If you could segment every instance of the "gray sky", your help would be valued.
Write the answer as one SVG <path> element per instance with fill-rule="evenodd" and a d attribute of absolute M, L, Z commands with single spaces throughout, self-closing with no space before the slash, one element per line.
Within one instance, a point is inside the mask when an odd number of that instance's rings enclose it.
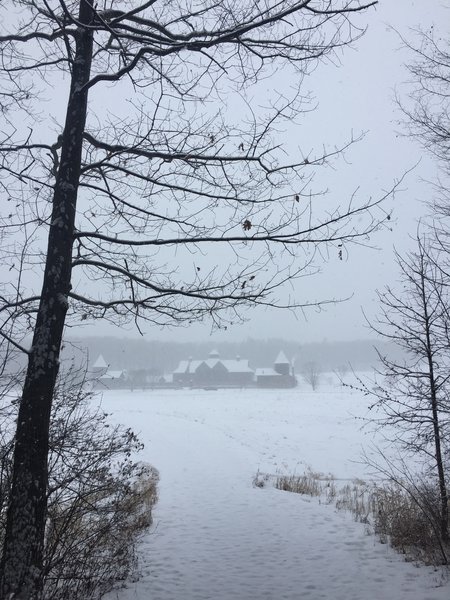
<path fill-rule="evenodd" d="M 216 339 L 224 340 L 251 337 L 283 337 L 300 341 L 345 340 L 371 336 L 361 310 L 370 316 L 377 312 L 375 291 L 387 284 L 395 285 L 397 270 L 393 255 L 393 245 L 402 252 L 412 245 L 410 237 L 416 234 L 418 220 L 427 212 L 423 202 L 430 198 L 431 188 L 422 180 L 432 180 L 436 175 L 435 166 L 414 142 L 399 135 L 401 116 L 394 103 L 394 88 L 400 95 L 406 91 L 408 74 L 403 64 L 411 55 L 402 48 L 400 39 L 392 27 L 411 40 L 416 27 L 426 28 L 434 23 L 439 28 L 450 21 L 450 8 L 440 1 L 381 0 L 379 6 L 364 17 L 368 24 L 367 34 L 352 48 L 345 49 L 340 66 L 322 65 L 305 82 L 319 101 L 318 111 L 307 115 L 299 126 L 288 129 L 284 138 L 293 152 L 300 148 L 304 155 L 312 148 L 321 149 L 322 144 L 333 145 L 343 143 L 351 136 L 366 132 L 365 138 L 346 153 L 345 159 L 334 164 L 335 168 L 317 172 L 316 182 L 328 186 L 332 197 L 348 197 L 358 187 L 360 197 L 380 195 L 417 163 L 415 169 L 406 176 L 399 193 L 395 195 L 392 231 L 386 230 L 373 236 L 372 243 L 377 249 L 351 246 L 346 261 L 340 261 L 333 253 L 319 275 L 297 281 L 295 285 L 295 298 L 307 300 L 353 296 L 350 300 L 320 311 L 313 308 L 296 315 L 282 311 L 251 309 L 247 314 L 249 322 L 213 334 Z M 210 323 L 179 329 L 163 329 L 150 328 L 145 332 L 149 338 L 179 340 L 198 339 L 208 336 L 211 330 Z M 99 324 L 95 329 L 86 329 L 85 333 L 135 335 L 133 328 L 123 332 Z M 283 81 L 288 89 L 291 82 Z"/>
<path fill-rule="evenodd" d="M 450 4 L 439 0 L 380 0 L 378 7 L 359 17 L 361 25 L 368 24 L 368 32 L 351 48 L 346 48 L 341 57 L 341 64 L 322 64 L 304 82 L 304 92 L 311 90 L 319 105 L 316 111 L 303 116 L 296 126 L 289 124 L 280 135 L 290 156 L 299 157 L 321 152 L 323 146 L 331 148 L 345 144 L 352 135 L 356 137 L 365 132 L 364 139 L 349 149 L 343 157 L 328 168 L 317 168 L 314 185 L 331 190 L 327 202 L 344 204 L 357 189 L 360 200 L 382 196 L 399 179 L 416 164 L 414 170 L 408 173 L 394 199 L 391 227 L 374 235 L 371 241 L 372 248 L 349 246 L 341 262 L 334 249 L 322 267 L 322 273 L 313 277 L 300 279 L 288 291 L 298 302 L 352 297 L 347 301 L 320 311 L 312 308 L 296 314 L 274 310 L 250 309 L 245 315 L 249 321 L 213 334 L 216 339 L 227 340 L 251 337 L 283 337 L 299 341 L 344 340 L 366 337 L 370 335 L 362 313 L 362 306 L 369 317 L 377 312 L 375 291 L 387 284 L 395 285 L 397 270 L 394 260 L 393 246 L 402 252 L 412 246 L 410 237 L 415 235 L 418 221 L 426 212 L 425 201 L 431 197 L 431 187 L 423 180 L 433 180 L 436 175 L 435 166 L 415 143 L 399 134 L 401 116 L 394 102 L 394 89 L 401 97 L 406 91 L 408 74 L 403 64 L 410 59 L 410 53 L 401 48 L 401 41 L 393 28 L 409 39 L 414 37 L 413 29 L 419 26 L 426 29 L 434 23 L 438 29 L 450 21 Z M 210 335 L 212 325 L 206 322 L 186 328 L 170 328 L 142 327 L 148 338 L 177 340 L 200 339 Z M 107 334 L 133 336 L 139 335 L 131 325 L 123 331 L 101 322 L 77 330 L 78 335 Z M 273 81 L 259 84 L 250 100 L 254 105 L 267 104 L 265 95 L 275 85 Z M 60 97 L 68 92 L 61 89 L 48 103 L 58 120 L 62 123 L 65 104 Z M 288 72 L 277 75 L 276 87 L 287 94 L 295 84 Z M 386 207 L 387 212 L 393 207 L 390 201 Z M 104 106 L 106 99 L 99 97 Z"/>

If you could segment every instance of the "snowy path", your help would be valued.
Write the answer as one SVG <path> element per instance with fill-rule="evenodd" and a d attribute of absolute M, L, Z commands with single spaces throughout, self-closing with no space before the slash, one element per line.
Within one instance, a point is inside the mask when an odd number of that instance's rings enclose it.
<path fill-rule="evenodd" d="M 108 596 L 108 600 L 261 600 L 394 600 L 449 600 L 450 585 L 439 586 L 438 576 L 430 569 L 415 567 L 365 533 L 364 526 L 354 523 L 349 515 L 294 494 L 252 487 L 252 478 L 258 469 L 274 472 L 276 468 L 294 469 L 301 455 L 314 467 L 321 469 L 328 454 L 328 470 L 345 477 L 352 468 L 358 476 L 358 465 L 342 460 L 342 454 L 360 446 L 361 436 L 348 414 L 356 400 L 339 398 L 340 406 L 336 413 L 336 396 L 319 394 L 314 397 L 315 406 L 300 400 L 291 392 L 285 392 L 279 397 L 267 394 L 258 399 L 240 391 L 211 393 L 157 394 L 150 399 L 148 393 L 125 394 L 113 391 L 104 396 L 103 405 L 115 418 L 139 431 L 146 446 L 146 458 L 161 471 L 160 499 L 155 515 L 155 528 L 140 546 L 142 579 Z M 318 465 L 310 461 L 316 455 Z M 332 427 L 325 426 L 328 418 Z"/>

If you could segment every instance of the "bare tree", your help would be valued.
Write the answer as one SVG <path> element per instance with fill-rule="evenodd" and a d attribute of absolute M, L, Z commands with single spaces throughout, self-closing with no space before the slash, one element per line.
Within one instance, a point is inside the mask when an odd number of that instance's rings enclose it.
<path fill-rule="evenodd" d="M 440 170 L 441 180 L 434 183 L 436 193 L 433 205 L 434 212 L 440 217 L 450 215 L 450 198 L 448 192 L 448 179 L 450 175 L 450 48 L 448 40 L 433 27 L 429 31 L 418 30 L 413 41 L 403 40 L 404 44 L 411 52 L 412 58 L 407 67 L 411 77 L 409 94 L 406 98 L 397 100 L 406 118 L 405 125 L 408 134 L 419 142 L 423 149 L 436 160 Z M 438 232 L 443 230 L 437 223 Z"/>
<path fill-rule="evenodd" d="M 400 443 L 410 452 L 419 453 L 430 467 L 439 489 L 439 530 L 441 541 L 445 544 L 449 542 L 448 480 L 445 460 L 448 456 L 449 396 L 448 376 L 450 367 L 449 321 L 448 228 L 447 218 L 450 214 L 450 198 L 448 194 L 448 178 L 450 174 L 450 54 L 447 40 L 432 27 L 427 31 L 418 28 L 412 41 L 402 38 L 412 57 L 407 67 L 410 75 L 410 93 L 397 101 L 406 119 L 404 124 L 408 135 L 417 140 L 427 153 L 436 161 L 440 171 L 440 180 L 433 183 L 435 193 L 431 207 L 433 224 L 426 238 L 418 238 L 416 252 L 405 258 L 397 256 L 402 275 L 404 290 L 399 296 L 390 290 L 380 296 L 383 314 L 381 326 L 375 329 L 406 352 L 405 363 L 394 362 L 385 356 L 381 357 L 387 383 L 376 390 L 379 405 L 385 410 L 386 423 L 394 426 Z"/>
<path fill-rule="evenodd" d="M 376 418 L 381 426 L 386 427 L 392 442 L 419 459 L 422 464 L 437 484 L 440 505 L 438 529 L 443 543 L 447 543 L 449 539 L 448 480 L 445 457 L 449 450 L 448 443 L 450 407 L 449 395 L 450 391 L 450 337 L 449 292 L 445 276 L 438 265 L 439 257 L 430 254 L 426 240 L 418 238 L 416 251 L 405 258 L 397 255 L 397 261 L 400 268 L 402 291 L 398 293 L 389 288 L 379 295 L 381 306 L 381 317 L 372 326 L 376 333 L 392 343 L 403 352 L 404 359 L 394 360 L 388 356 L 379 354 L 381 366 L 378 372 L 382 379 L 372 388 L 365 388 L 368 393 L 377 399 L 373 406 L 381 412 Z"/>
<path fill-rule="evenodd" d="M 341 383 L 341 385 L 343 385 L 343 381 L 347 376 L 350 372 L 351 368 L 350 364 L 341 363 L 335 370 L 335 372 L 338 378 Z"/>
<path fill-rule="evenodd" d="M 303 378 L 305 382 L 309 384 L 314 391 L 316 390 L 319 384 L 320 380 L 320 376 L 321 370 L 318 364 L 314 361 L 311 361 L 303 365 L 301 372 Z"/>
<path fill-rule="evenodd" d="M 292 120 L 304 106 L 300 89 L 303 75 L 361 34 L 350 19 L 377 2 L 362 3 L 357 0 L 288 0 L 267 2 L 213 0 L 195 6 L 180 0 L 168 2 L 123 0 L 118 8 L 105 1 L 95 4 L 90 0 L 4 0 L 0 6 L 1 110 L 4 116 L 0 145 L 0 185 L 6 211 L 1 215 L 2 267 L 7 272 L 0 295 L 1 333 L 5 357 L 14 349 L 25 354 L 28 366 L 22 392 L 15 441 L 13 473 L 1 567 L 0 598 L 38 598 L 42 587 L 42 556 L 46 509 L 48 429 L 64 326 L 104 317 L 116 323 L 145 320 L 159 324 L 182 324 L 210 316 L 219 327 L 239 317 L 239 307 L 260 304 L 291 306 L 306 304 L 294 300 L 278 301 L 273 293 L 286 282 L 315 270 L 319 246 L 363 241 L 388 217 L 380 206 L 383 198 L 317 207 L 311 179 L 314 167 L 326 164 L 345 148 L 285 159 L 274 134 L 282 122 Z M 289 68 L 299 88 L 290 99 L 278 94 L 263 110 L 246 98 L 244 90 L 283 67 Z M 70 86 L 61 126 L 59 104 L 50 106 L 51 120 L 43 119 L 44 101 L 65 81 Z M 247 102 L 246 116 L 234 123 L 230 92 Z M 25 339 L 28 333 L 33 335 L 30 349 Z M 42 234 L 48 232 L 46 251 Z M 216 248 L 225 249 L 219 259 Z"/>

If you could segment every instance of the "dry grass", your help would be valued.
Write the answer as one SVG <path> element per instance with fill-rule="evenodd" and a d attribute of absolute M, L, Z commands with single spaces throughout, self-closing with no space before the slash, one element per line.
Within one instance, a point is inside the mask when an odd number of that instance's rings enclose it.
<path fill-rule="evenodd" d="M 137 544 L 152 523 L 152 510 L 157 500 L 158 472 L 149 465 L 138 462 L 134 459 L 143 447 L 136 435 L 129 429 L 109 423 L 107 414 L 91 405 L 91 393 L 83 388 L 75 375 L 61 378 L 54 401 L 50 431 L 48 503 L 43 562 L 44 600 L 99 600 L 106 593 L 127 579 L 138 576 Z M 0 548 L 5 529 L 5 517 L 11 483 L 13 439 L 10 426 L 0 430 Z M 0 416 L 6 424 L 14 424 L 16 417 L 16 403 L 4 403 Z"/>
<path fill-rule="evenodd" d="M 434 485 L 424 483 L 407 485 L 392 481 L 377 483 L 368 483 L 358 479 L 346 482 L 339 486 L 333 475 L 326 475 L 308 469 L 301 475 L 272 475 L 257 473 L 253 483 L 257 487 L 265 487 L 270 484 L 281 490 L 318 498 L 319 502 L 334 504 L 337 509 L 351 512 L 356 520 L 366 525 L 369 531 L 375 533 L 382 543 L 388 543 L 408 559 L 431 565 L 446 565 L 450 559 L 450 547 L 442 542 L 439 535 L 439 497 Z"/>
<path fill-rule="evenodd" d="M 322 498 L 326 498 L 327 502 L 332 502 L 336 493 L 336 487 L 334 478 L 330 475 L 326 475 L 307 469 L 302 475 L 278 475 L 275 482 L 275 487 L 278 489 L 315 497 L 321 496 Z"/>
<path fill-rule="evenodd" d="M 47 573 L 45 579 L 45 597 L 49 600 L 72 600 L 99 599 L 103 594 L 134 573 L 136 568 L 136 542 L 152 523 L 152 509 L 157 500 L 158 472 L 150 466 L 144 468 L 138 479 L 127 489 L 121 488 L 120 481 L 111 481 L 106 490 L 62 504 L 57 502 L 49 507 L 45 557 Z"/>
<path fill-rule="evenodd" d="M 410 559 L 417 560 L 426 564 L 438 565 L 447 564 L 450 557 L 450 546 L 441 541 L 439 525 L 439 498 L 438 493 L 433 485 L 407 486 L 402 486 L 395 482 L 390 482 L 376 489 L 376 513 L 374 513 L 374 531 L 379 537 L 381 541 L 388 542 L 397 550 Z"/>

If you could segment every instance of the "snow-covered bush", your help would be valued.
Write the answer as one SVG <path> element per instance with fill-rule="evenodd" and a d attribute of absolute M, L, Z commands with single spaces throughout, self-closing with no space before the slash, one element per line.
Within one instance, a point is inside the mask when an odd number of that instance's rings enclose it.
<path fill-rule="evenodd" d="M 140 536 L 152 523 L 152 509 L 157 499 L 157 472 L 151 466 L 136 462 L 134 455 L 143 447 L 132 430 L 109 424 L 107 415 L 103 410 L 91 407 L 92 392 L 87 391 L 83 377 L 72 370 L 60 377 L 52 414 L 50 437 L 48 502 L 44 560 L 44 597 L 48 600 L 93 600 L 99 598 L 119 582 L 131 576 L 136 569 L 136 544 Z M 12 425 L 16 416 L 17 402 L 3 398 L 2 415 L 3 425 L 0 443 L 0 535 L 3 539 L 10 480 L 13 442 L 11 438 Z"/>

